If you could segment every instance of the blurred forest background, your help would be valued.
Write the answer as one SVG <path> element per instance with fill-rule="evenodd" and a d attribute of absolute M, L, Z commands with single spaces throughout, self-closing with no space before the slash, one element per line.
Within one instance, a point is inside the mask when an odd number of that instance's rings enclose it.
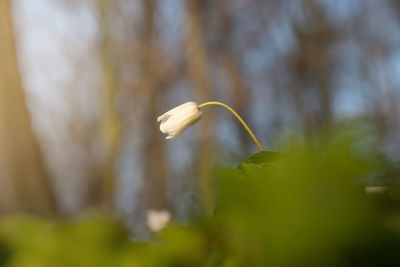
<path fill-rule="evenodd" d="M 228 112 L 212 107 L 205 109 L 203 119 L 177 140 L 165 141 L 158 128 L 157 117 L 171 108 L 187 101 L 204 102 L 214 100 L 229 104 L 245 118 L 265 148 L 272 150 L 283 140 L 294 133 L 312 134 L 334 122 L 357 118 L 376 126 L 380 151 L 392 161 L 398 161 L 400 153 L 400 2 L 396 0 L 237 0 L 227 1 L 205 0 L 0 0 L 0 214 L 25 212 L 35 214 L 73 216 L 89 210 L 103 210 L 112 212 L 136 232 L 145 232 L 145 214 L 148 209 L 169 209 L 175 220 L 184 221 L 203 214 L 210 214 L 213 208 L 210 175 L 219 166 L 234 165 L 258 150 L 247 134 Z"/>

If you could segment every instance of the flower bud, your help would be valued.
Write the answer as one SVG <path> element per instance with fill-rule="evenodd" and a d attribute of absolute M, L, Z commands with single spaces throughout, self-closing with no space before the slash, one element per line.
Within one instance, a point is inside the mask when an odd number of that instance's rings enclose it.
<path fill-rule="evenodd" d="M 181 135 L 186 129 L 195 123 L 199 120 L 202 114 L 196 102 L 187 102 L 170 110 L 157 118 L 157 121 L 160 122 L 160 131 L 169 135 L 165 139 L 175 139 Z"/>

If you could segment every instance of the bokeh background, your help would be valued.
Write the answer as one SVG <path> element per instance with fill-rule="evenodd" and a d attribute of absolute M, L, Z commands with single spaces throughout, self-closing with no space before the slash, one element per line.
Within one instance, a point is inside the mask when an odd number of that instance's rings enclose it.
<path fill-rule="evenodd" d="M 375 128 L 377 149 L 393 163 L 400 158 L 400 2 L 396 0 L 234 0 L 228 1 L 200 0 L 0 0 L 0 214 L 24 213 L 73 217 L 91 210 L 110 212 L 136 233 L 146 234 L 145 214 L 147 209 L 168 209 L 178 222 L 212 213 L 213 201 L 210 175 L 222 166 L 234 166 L 257 150 L 248 135 L 228 112 L 217 107 L 205 107 L 203 119 L 177 140 L 165 141 L 156 119 L 162 113 L 187 101 L 220 101 L 230 105 L 242 115 L 266 149 L 273 150 L 287 137 L 296 134 L 312 135 L 336 122 L 355 120 L 369 123 Z"/>

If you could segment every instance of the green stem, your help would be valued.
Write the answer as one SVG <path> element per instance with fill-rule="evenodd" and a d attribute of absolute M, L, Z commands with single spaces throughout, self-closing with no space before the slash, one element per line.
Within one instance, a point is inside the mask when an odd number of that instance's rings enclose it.
<path fill-rule="evenodd" d="M 205 106 L 212 105 L 218 105 L 223 107 L 230 111 L 241 123 L 250 135 L 260 150 L 261 151 L 263 151 L 264 150 L 260 143 L 258 141 L 254 134 L 248 126 L 240 116 L 237 112 L 235 112 L 232 108 L 225 104 L 220 102 L 210 101 L 212 102 L 207 102 L 199 105 L 198 107 L 201 108 Z"/>

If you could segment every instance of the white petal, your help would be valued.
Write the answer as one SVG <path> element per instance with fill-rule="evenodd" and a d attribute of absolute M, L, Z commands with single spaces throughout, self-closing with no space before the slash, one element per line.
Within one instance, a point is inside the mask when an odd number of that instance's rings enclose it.
<path fill-rule="evenodd" d="M 171 213 L 167 210 L 158 210 L 160 211 L 149 209 L 146 213 L 147 220 L 147 224 L 151 231 L 156 232 L 160 231 L 161 230 L 168 224 L 171 219 Z"/>
<path fill-rule="evenodd" d="M 157 118 L 158 121 L 161 121 L 160 126 L 160 131 L 164 133 L 168 134 L 167 139 L 174 139 L 178 137 L 189 127 L 199 120 L 202 114 L 198 107 L 198 105 L 194 102 L 188 102 L 181 105 L 170 110 Z"/>

